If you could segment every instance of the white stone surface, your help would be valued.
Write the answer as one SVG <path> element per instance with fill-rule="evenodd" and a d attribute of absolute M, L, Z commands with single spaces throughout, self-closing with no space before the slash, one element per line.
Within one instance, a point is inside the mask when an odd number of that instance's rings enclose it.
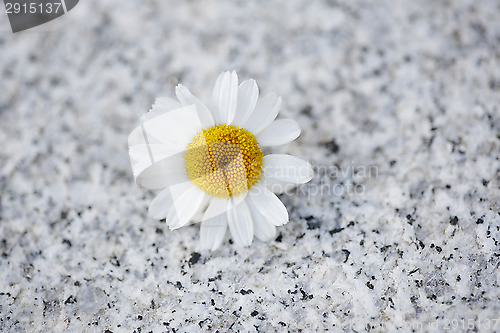
<path fill-rule="evenodd" d="M 500 331 L 500 178 L 500 6 L 498 1 L 325 1 L 86 1 L 46 27 L 13 35 L 5 28 L 0 32 L 0 332 L 99 332 L 298 331 L 416 331 Z M 155 194 L 135 187 L 127 155 L 127 136 L 158 95 L 172 96 L 179 81 L 201 96 L 209 97 L 216 75 L 227 69 L 237 69 L 241 79 L 256 78 L 262 93 L 277 91 L 284 99 L 282 115 L 296 118 L 303 130 L 297 141 L 273 151 L 288 152 L 312 161 L 317 171 L 311 183 L 281 198 L 290 211 L 290 223 L 279 229 L 279 238 L 269 243 L 254 242 L 250 248 L 235 248 L 227 238 L 219 251 L 198 253 L 199 226 L 195 225 L 171 232 L 164 223 L 147 219 L 147 206 Z"/>

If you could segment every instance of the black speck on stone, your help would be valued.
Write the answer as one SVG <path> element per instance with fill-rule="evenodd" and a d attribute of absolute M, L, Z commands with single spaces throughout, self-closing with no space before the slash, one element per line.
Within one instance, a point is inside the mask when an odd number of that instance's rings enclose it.
<path fill-rule="evenodd" d="M 480 224 L 484 223 L 484 222 L 483 218 L 479 218 L 476 222 L 476 224 Z"/>
<path fill-rule="evenodd" d="M 323 143 L 323 144 L 332 154 L 336 154 L 339 151 L 340 147 L 336 142 L 335 139 L 331 139 L 333 140 Z"/>
<path fill-rule="evenodd" d="M 183 287 L 180 281 L 177 281 L 175 286 L 179 289 L 179 290 L 183 288 Z"/>
<path fill-rule="evenodd" d="M 442 253 L 442 248 L 438 246 L 436 246 L 436 251 L 440 253 L 441 251 Z"/>
<path fill-rule="evenodd" d="M 221 280 L 222 277 L 221 272 L 220 270 L 217 275 L 215 277 L 209 278 L 208 277 L 208 282 L 212 282 L 217 280 Z"/>
<path fill-rule="evenodd" d="M 305 235 L 305 233 L 303 233 L 301 234 L 297 236 L 296 235 L 296 240 L 302 239 Z"/>
<path fill-rule="evenodd" d="M 137 319 L 138 317 L 138 320 L 143 320 L 143 316 L 142 315 L 138 315 Z"/>
<path fill-rule="evenodd" d="M 254 293 L 253 290 L 249 289 L 247 290 L 241 289 L 240 292 L 242 295 L 252 294 Z"/>
<path fill-rule="evenodd" d="M 302 295 L 302 300 L 306 300 L 308 295 L 307 294 L 301 287 L 300 290 L 300 291 Z"/>
<path fill-rule="evenodd" d="M 193 252 L 191 255 L 191 258 L 189 260 L 189 264 L 192 265 L 196 264 L 199 260 L 201 258 L 201 254 L 197 252 Z"/>
<path fill-rule="evenodd" d="M 75 299 L 73 295 L 72 295 L 70 296 L 69 296 L 67 300 L 63 303 L 66 304 L 73 304 L 77 302 L 76 297 Z"/>
<path fill-rule="evenodd" d="M 125 95 L 123 96 L 122 97 L 122 101 L 127 104 L 130 104 L 133 98 L 131 98 L 133 97 L 129 95 Z"/>
<path fill-rule="evenodd" d="M 106 333 L 113 333 L 113 331 L 107 329 L 103 332 Z"/>
<path fill-rule="evenodd" d="M 451 217 L 449 222 L 450 222 L 451 225 L 457 225 L 458 223 L 458 217 L 456 216 L 452 217 Z"/>
<path fill-rule="evenodd" d="M 389 164 L 392 168 L 397 162 L 396 160 L 391 160 L 389 163 Z"/>
<path fill-rule="evenodd" d="M 110 261 L 110 262 L 113 266 L 120 267 L 120 262 L 117 258 L 116 256 L 113 256 Z"/>
<path fill-rule="evenodd" d="M 372 284 L 368 281 L 366 284 L 366 285 L 369 289 L 373 290 L 374 288 L 373 284 Z"/>
<path fill-rule="evenodd" d="M 283 235 L 281 233 L 276 237 L 275 241 L 278 242 L 282 242 Z"/>
<path fill-rule="evenodd" d="M 311 117 L 312 107 L 311 105 L 307 105 L 301 110 L 301 114 L 302 113 L 307 116 L 310 117 Z"/>
<path fill-rule="evenodd" d="M 385 245 L 387 246 L 383 246 L 380 250 L 382 252 L 384 252 L 388 250 L 391 246 L 392 245 Z"/>
<path fill-rule="evenodd" d="M 332 237 L 335 234 L 340 232 L 344 230 L 344 228 L 335 228 L 331 230 L 330 229 L 329 233 Z"/>
<path fill-rule="evenodd" d="M 409 213 L 406 217 L 407 218 L 408 224 L 412 225 L 415 220 Z"/>
<path fill-rule="evenodd" d="M 258 311 L 254 310 L 251 314 L 252 317 L 256 317 L 254 316 L 258 315 Z"/>
<path fill-rule="evenodd" d="M 346 263 L 350 255 L 350 251 L 346 249 L 342 249 L 343 254 L 345 255 L 345 259 L 344 259 L 343 263 Z"/>
<path fill-rule="evenodd" d="M 301 291 L 302 296 L 301 300 L 305 300 L 303 301 L 309 300 L 313 298 L 313 295 L 308 295 L 301 287 L 300 289 L 300 293 Z"/>
<path fill-rule="evenodd" d="M 68 215 L 68 211 L 66 210 L 62 210 L 60 213 L 60 219 L 62 220 L 66 220 Z"/>
<path fill-rule="evenodd" d="M 156 233 L 159 234 L 163 234 L 163 230 L 160 228 L 156 228 Z"/>
<path fill-rule="evenodd" d="M 313 216 L 307 216 L 309 217 L 305 217 L 305 219 L 307 223 L 307 229 L 311 230 L 320 228 L 322 221 L 317 218 Z"/>
<path fill-rule="evenodd" d="M 69 247 L 73 246 L 72 245 L 71 241 L 67 239 L 63 239 L 62 242 L 62 243 L 67 245 Z"/>
<path fill-rule="evenodd" d="M 485 179 L 482 179 L 482 182 L 483 186 L 487 187 L 488 183 L 489 183 L 489 181 Z"/>

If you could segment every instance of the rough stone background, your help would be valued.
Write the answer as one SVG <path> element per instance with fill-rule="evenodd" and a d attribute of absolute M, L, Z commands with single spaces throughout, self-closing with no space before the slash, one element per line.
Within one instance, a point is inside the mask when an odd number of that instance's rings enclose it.
<path fill-rule="evenodd" d="M 299 331 L 445 331 L 500 331 L 500 178 L 500 3 L 496 1 L 391 1 L 108 1 L 86 0 L 55 22 L 13 35 L 2 12 L 0 28 L 0 332 L 96 332 Z M 201 96 L 209 96 L 218 73 L 236 68 L 241 79 L 256 78 L 262 92 L 276 91 L 284 98 L 283 115 L 296 118 L 304 131 L 297 141 L 273 151 L 295 154 L 312 162 L 317 172 L 312 182 L 281 198 L 290 210 L 290 223 L 279 229 L 279 236 L 271 243 L 254 242 L 250 248 L 236 249 L 227 236 L 223 246 L 213 253 L 198 250 L 199 227 L 195 225 L 171 232 L 164 223 L 147 218 L 147 206 L 155 195 L 134 186 L 127 151 L 127 136 L 158 95 L 172 96 L 179 81 Z"/>

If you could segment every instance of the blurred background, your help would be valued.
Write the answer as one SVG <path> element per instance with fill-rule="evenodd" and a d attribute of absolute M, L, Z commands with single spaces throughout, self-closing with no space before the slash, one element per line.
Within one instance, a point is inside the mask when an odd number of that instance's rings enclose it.
<path fill-rule="evenodd" d="M 42 26 L 13 34 L 2 6 L 0 13 L 0 302 L 0 331 L 147 332 L 217 330 L 251 331 L 364 329 L 378 331 L 412 328 L 418 331 L 451 328 L 464 331 L 469 324 L 480 331 L 492 329 L 499 312 L 500 112 L 500 3 L 496 1 L 208 1 L 104 1 L 85 0 L 64 15 Z M 255 241 L 250 248 L 236 249 L 228 237 L 218 252 L 198 252 L 199 227 L 194 225 L 171 233 L 163 222 L 147 218 L 147 207 L 155 194 L 135 187 L 128 157 L 127 136 L 158 96 L 174 96 L 175 85 L 180 82 L 207 102 L 219 72 L 236 69 L 241 80 L 255 78 L 262 94 L 274 91 L 283 97 L 282 116 L 296 118 L 303 130 L 299 139 L 273 152 L 290 153 L 312 162 L 317 172 L 312 182 L 291 195 L 280 196 L 290 212 L 290 221 L 271 244 Z"/>

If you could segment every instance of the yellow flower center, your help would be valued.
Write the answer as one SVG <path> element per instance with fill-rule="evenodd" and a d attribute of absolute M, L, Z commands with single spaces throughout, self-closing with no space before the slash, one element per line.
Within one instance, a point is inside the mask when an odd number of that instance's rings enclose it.
<path fill-rule="evenodd" d="M 262 171 L 262 153 L 253 134 L 245 129 L 230 125 L 222 124 L 206 129 L 202 129 L 188 146 L 184 156 L 185 164 L 185 169 L 190 180 L 207 194 L 221 198 L 227 198 L 238 195 L 246 191 L 256 183 Z"/>

